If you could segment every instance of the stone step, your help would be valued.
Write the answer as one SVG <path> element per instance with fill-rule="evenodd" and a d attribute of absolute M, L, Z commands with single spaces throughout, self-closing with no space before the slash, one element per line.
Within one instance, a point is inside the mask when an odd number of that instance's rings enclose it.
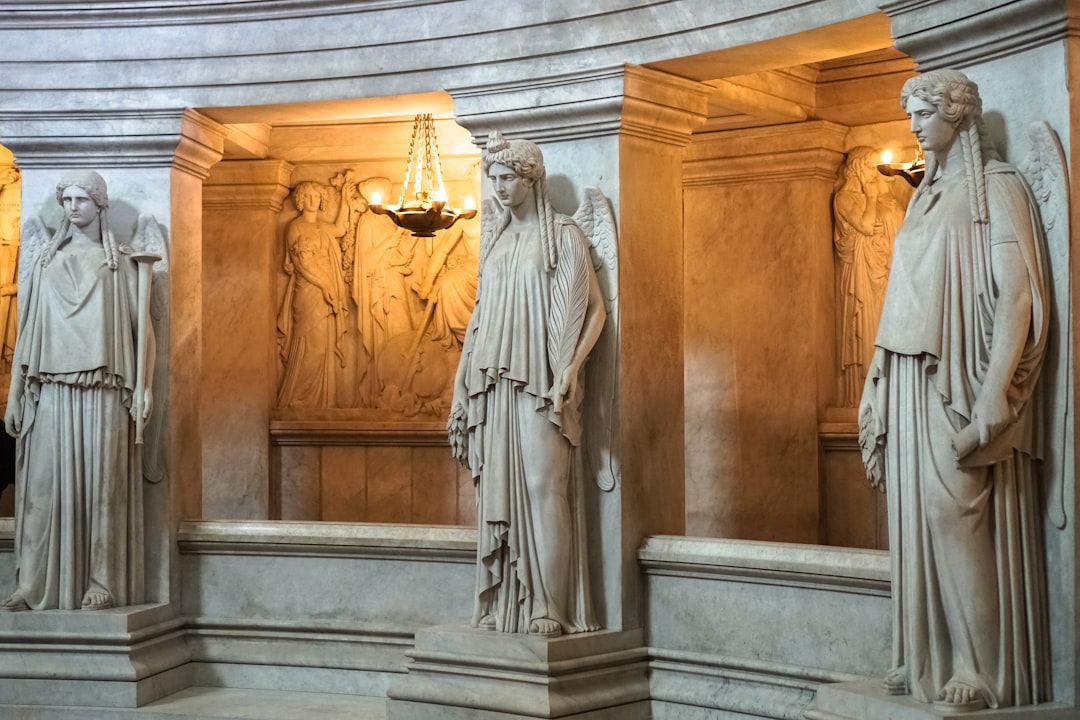
<path fill-rule="evenodd" d="M 13 706 L 0 707 L 0 718 L 12 717 L 21 720 L 386 720 L 386 698 L 337 694 L 225 688 L 191 687 L 138 709 Z M 15 715 L 6 715 L 13 710 Z"/>

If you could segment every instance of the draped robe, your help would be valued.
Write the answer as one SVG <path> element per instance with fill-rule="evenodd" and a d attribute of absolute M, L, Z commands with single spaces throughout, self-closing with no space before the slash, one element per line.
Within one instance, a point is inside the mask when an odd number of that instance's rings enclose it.
<path fill-rule="evenodd" d="M 130 409 L 136 381 L 137 271 L 135 263 L 122 251 L 116 271 L 109 269 L 102 245 L 68 241 L 61 246 L 47 266 L 36 265 L 30 286 L 19 291 L 29 293 L 25 317 L 21 318 L 12 383 L 23 383 L 22 428 L 17 441 L 16 488 L 16 591 L 32 609 L 78 609 L 87 590 L 109 592 L 116 607 L 144 601 L 142 468 L 134 441 Z"/>
<path fill-rule="evenodd" d="M 498 631 L 527 633 L 531 620 L 545 617 L 558 621 L 567 634 L 598 629 L 592 615 L 588 577 L 581 456 L 580 397 L 569 398 L 559 414 L 553 408 L 553 382 L 568 365 L 581 333 L 593 270 L 582 232 L 569 218 L 558 216 L 555 227 L 559 261 L 555 270 L 546 270 L 539 232 L 504 232 L 495 239 L 481 266 L 476 306 L 466 335 L 461 363 L 465 363 L 469 465 L 477 485 L 479 534 L 474 626 L 486 615 L 493 615 Z M 553 551 L 544 534 L 560 531 L 569 533 L 568 554 L 558 562 L 568 576 L 566 597 L 560 597 L 551 590 L 555 583 L 544 575 L 540 556 Z M 539 495 L 549 492 L 568 514 L 569 528 L 556 528 L 552 517 L 543 511 Z"/>
<path fill-rule="evenodd" d="M 1039 406 L 1033 393 L 1045 350 L 1048 306 L 1044 242 L 1032 195 L 1015 169 L 992 160 L 985 173 L 990 223 L 978 227 L 972 219 L 964 176 L 923 183 L 915 195 L 895 243 L 890 277 L 876 343 L 879 348 L 862 404 L 871 407 L 880 429 L 874 440 L 883 445 L 892 559 L 894 665 L 904 670 L 910 693 L 922 702 L 933 702 L 949 681 L 960 681 L 978 689 L 991 707 L 1031 704 L 1048 700 L 1050 677 L 1045 568 L 1037 469 L 1041 446 Z M 997 438 L 958 463 L 951 441 L 969 422 L 988 367 L 999 300 L 994 282 L 992 249 L 996 243 L 1017 243 L 1033 298 L 1028 334 L 1006 397 L 1016 420 Z"/>

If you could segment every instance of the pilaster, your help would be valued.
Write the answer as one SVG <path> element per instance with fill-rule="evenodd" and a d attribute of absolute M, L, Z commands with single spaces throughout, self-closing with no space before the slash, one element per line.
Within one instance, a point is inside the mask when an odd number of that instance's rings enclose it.
<path fill-rule="evenodd" d="M 270 450 L 267 436 L 275 386 L 274 332 L 278 301 L 275 292 L 277 220 L 289 188 L 293 164 L 277 160 L 224 161 L 213 168 L 204 185 L 203 230 L 203 303 L 207 311 L 203 313 L 203 351 L 201 420 L 203 476 L 201 518 L 260 519 L 270 517 Z"/>

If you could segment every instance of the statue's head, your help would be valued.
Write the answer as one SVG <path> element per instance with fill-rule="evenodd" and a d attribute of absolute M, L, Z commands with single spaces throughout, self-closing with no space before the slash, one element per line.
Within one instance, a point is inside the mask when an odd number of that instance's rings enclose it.
<path fill-rule="evenodd" d="M 56 199 L 58 204 L 63 205 L 63 193 L 71 186 L 80 188 L 87 193 L 97 206 L 99 210 L 106 210 L 109 204 L 108 199 L 107 185 L 103 177 L 95 171 L 89 170 L 67 172 L 56 185 Z"/>
<path fill-rule="evenodd" d="M 327 193 L 324 187 L 319 183 L 312 181 L 303 181 L 298 184 L 294 190 L 294 202 L 298 210 L 302 212 L 306 209 L 322 210 L 325 206 L 327 201 Z"/>
<path fill-rule="evenodd" d="M 506 140 L 499 131 L 494 131 L 489 135 L 487 144 L 482 156 L 483 171 L 486 176 L 490 167 L 495 164 L 500 164 L 510 168 L 521 177 L 536 181 L 544 178 L 545 174 L 543 155 L 539 147 L 531 141 L 520 139 Z"/>
<path fill-rule="evenodd" d="M 926 72 L 911 78 L 903 85 L 901 93 L 901 104 L 907 109 L 910 98 L 918 98 L 934 106 L 943 117 L 958 127 L 981 116 L 982 104 L 977 84 L 960 71 L 948 69 L 940 69 Z"/>
<path fill-rule="evenodd" d="M 844 180 L 862 180 L 866 178 L 874 179 L 876 173 L 876 166 L 878 158 L 877 151 L 868 146 L 856 146 L 849 151 L 843 170 Z"/>

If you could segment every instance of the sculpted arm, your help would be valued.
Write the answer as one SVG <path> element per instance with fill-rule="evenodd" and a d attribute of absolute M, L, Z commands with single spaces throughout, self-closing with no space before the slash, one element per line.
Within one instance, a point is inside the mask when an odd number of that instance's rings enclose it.
<path fill-rule="evenodd" d="M 1032 294 L 1026 265 L 1017 242 L 1000 242 L 991 246 L 991 258 L 994 282 L 998 289 L 988 370 L 973 409 L 972 421 L 978 429 L 980 444 L 985 445 L 991 441 L 1014 420 L 1013 411 L 1008 402 L 1008 391 L 1025 345 L 1031 324 Z"/>
<path fill-rule="evenodd" d="M 348 194 L 350 189 L 355 186 L 355 181 L 347 178 L 341 187 L 341 194 L 337 217 L 333 226 L 333 233 L 335 237 L 341 237 L 345 235 L 349 228 L 349 214 L 350 204 L 348 200 Z"/>

